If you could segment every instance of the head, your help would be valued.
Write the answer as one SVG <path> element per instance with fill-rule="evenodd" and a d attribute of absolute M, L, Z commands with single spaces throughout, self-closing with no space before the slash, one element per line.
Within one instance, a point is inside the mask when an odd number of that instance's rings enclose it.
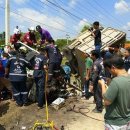
<path fill-rule="evenodd" d="M 17 29 L 20 27 L 16 26 L 16 30 Z"/>
<path fill-rule="evenodd" d="M 94 61 L 100 57 L 99 54 L 99 52 L 95 50 L 91 51 L 91 57 Z"/>
<path fill-rule="evenodd" d="M 17 52 L 21 46 L 21 44 L 20 43 L 16 43 L 14 44 L 14 48 Z"/>
<path fill-rule="evenodd" d="M 126 58 L 130 56 L 130 48 L 128 48 L 127 50 L 126 48 L 124 55 Z"/>
<path fill-rule="evenodd" d="M 28 29 L 31 34 L 34 34 L 35 30 L 35 28 L 33 27 L 31 27 Z"/>
<path fill-rule="evenodd" d="M 42 30 L 41 26 L 39 25 L 36 26 L 36 31 L 38 31 L 40 33 Z"/>
<path fill-rule="evenodd" d="M 99 22 L 97 21 L 96 20 L 93 24 L 93 28 L 95 29 L 99 29 Z"/>
<path fill-rule="evenodd" d="M 120 71 L 124 69 L 124 62 L 122 58 L 121 57 L 113 56 L 113 57 L 104 61 L 104 66 L 112 75 L 117 76 L 117 75 Z"/>
<path fill-rule="evenodd" d="M 65 65 L 69 66 L 69 62 L 65 62 Z"/>
<path fill-rule="evenodd" d="M 7 59 L 9 55 L 7 55 L 9 54 L 4 52 L 2 55 L 2 57 Z"/>
<path fill-rule="evenodd" d="M 90 53 L 91 51 L 90 50 L 86 50 L 86 54 L 85 52 L 84 54 L 86 58 L 89 57 L 90 57 Z"/>
<path fill-rule="evenodd" d="M 24 46 L 22 46 L 19 48 L 19 52 L 24 55 L 26 55 L 28 51 L 26 47 Z"/>
<path fill-rule="evenodd" d="M 38 50 L 40 54 L 45 55 L 46 54 L 46 50 L 43 48 L 39 47 Z"/>

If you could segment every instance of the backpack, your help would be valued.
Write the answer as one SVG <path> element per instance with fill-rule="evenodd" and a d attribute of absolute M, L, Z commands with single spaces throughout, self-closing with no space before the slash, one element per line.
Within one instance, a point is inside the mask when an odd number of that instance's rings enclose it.
<path fill-rule="evenodd" d="M 2 61 L 2 59 L 0 59 L 0 72 L 4 72 L 4 67 Z"/>

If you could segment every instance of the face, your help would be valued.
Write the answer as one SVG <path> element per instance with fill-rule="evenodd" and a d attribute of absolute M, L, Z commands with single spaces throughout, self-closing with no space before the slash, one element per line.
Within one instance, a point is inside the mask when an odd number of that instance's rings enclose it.
<path fill-rule="evenodd" d="M 93 25 L 93 28 L 96 29 L 99 27 L 97 25 Z"/>
<path fill-rule="evenodd" d="M 107 67 L 106 69 L 112 74 L 110 75 L 116 76 L 117 75 L 116 72 L 116 68 L 113 66 L 110 68 Z"/>
<path fill-rule="evenodd" d="M 126 57 L 130 56 L 129 52 L 128 51 L 127 49 L 124 54 L 125 58 Z"/>
<path fill-rule="evenodd" d="M 93 60 L 95 60 L 95 56 L 91 54 L 92 61 Z"/>

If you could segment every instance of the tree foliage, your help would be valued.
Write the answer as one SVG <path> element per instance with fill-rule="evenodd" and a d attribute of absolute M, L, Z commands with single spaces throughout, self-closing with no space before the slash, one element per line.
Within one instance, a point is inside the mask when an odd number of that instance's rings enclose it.
<path fill-rule="evenodd" d="M 81 28 L 81 33 L 82 33 L 89 29 L 91 27 L 88 25 L 84 25 L 82 29 Z"/>

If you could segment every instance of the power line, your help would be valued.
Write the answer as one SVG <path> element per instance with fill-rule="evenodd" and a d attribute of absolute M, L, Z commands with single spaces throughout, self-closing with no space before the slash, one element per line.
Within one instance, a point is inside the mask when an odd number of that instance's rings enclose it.
<path fill-rule="evenodd" d="M 76 18 L 85 22 L 86 23 L 90 24 L 90 23 L 85 21 L 85 20 L 78 16 L 68 11 L 62 7 L 48 0 L 45 0 L 54 6 L 62 10 L 67 13 L 67 14 L 72 16 Z"/>
<path fill-rule="evenodd" d="M 70 29 L 68 30 L 72 30 L 72 28 L 71 28 L 67 26 L 66 26 L 58 21 L 57 20 L 53 20 L 54 22 L 64 27 Z M 46 14 L 42 11 L 40 11 L 38 10 L 33 6 L 36 10 L 42 14 Z M 31 5 L 34 5 L 32 3 L 31 1 Z M 40 7 L 45 8 L 43 6 Z M 77 31 L 75 34 L 78 33 Z M 33 0 L 33 2 L 34 2 L 34 1 Z M 58 12 L 59 12 L 59 11 L 58 10 Z"/>

